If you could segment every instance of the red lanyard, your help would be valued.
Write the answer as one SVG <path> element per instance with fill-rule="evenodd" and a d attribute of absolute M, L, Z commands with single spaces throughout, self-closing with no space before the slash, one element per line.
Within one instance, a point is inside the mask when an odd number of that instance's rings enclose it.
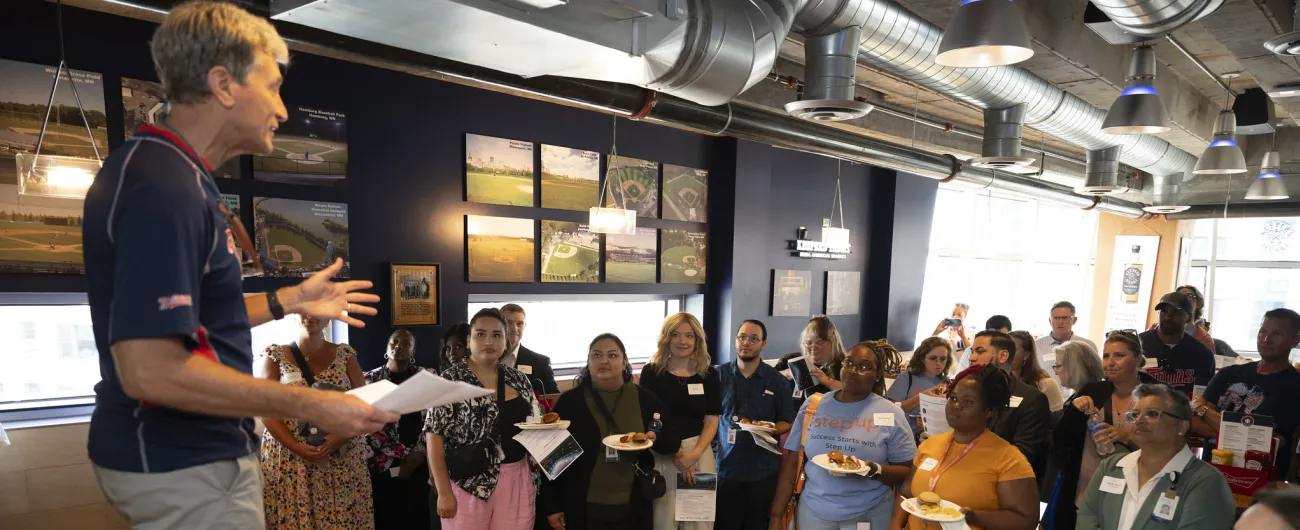
<path fill-rule="evenodd" d="M 946 471 L 955 465 L 961 460 L 975 447 L 987 430 L 986 430 L 972 440 L 960 453 L 954 460 L 944 465 L 942 460 L 936 471 L 932 473 L 929 479 L 929 491 L 933 492 L 939 480 Z M 944 450 L 943 455 L 944 461 L 955 440 L 955 431 L 954 437 L 950 439 Z"/>

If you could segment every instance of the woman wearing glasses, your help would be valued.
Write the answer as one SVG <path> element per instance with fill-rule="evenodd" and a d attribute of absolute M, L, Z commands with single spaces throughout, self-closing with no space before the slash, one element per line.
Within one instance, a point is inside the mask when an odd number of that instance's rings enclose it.
<path fill-rule="evenodd" d="M 945 417 L 953 431 L 929 437 L 917 450 L 911 475 L 902 483 L 902 494 L 906 497 L 914 497 L 924 492 L 934 492 L 943 499 L 961 505 L 967 526 L 973 529 L 1006 530 L 1032 530 L 1036 527 L 1039 504 L 1033 469 L 1019 449 L 991 432 L 987 426 L 995 411 L 1008 405 L 1011 397 L 1011 380 L 1007 373 L 992 365 L 977 365 L 958 374 L 948 389 Z M 896 507 L 889 529 L 894 530 L 919 530 L 937 527 Z M 901 503 L 902 497 L 897 497 L 894 502 Z"/>
<path fill-rule="evenodd" d="M 1104 375 L 1100 357 L 1095 349 L 1086 343 L 1071 341 L 1057 347 L 1054 351 L 1056 358 L 1056 362 L 1051 368 L 1055 373 L 1063 388 L 1063 392 L 1069 393 L 1074 392 L 1090 383 L 1102 380 Z"/>
<path fill-rule="evenodd" d="M 810 372 L 814 380 L 814 386 L 796 395 L 794 403 L 795 408 L 801 407 L 807 397 L 817 393 L 826 393 L 841 388 L 842 384 L 838 379 L 845 354 L 842 338 L 834 324 L 827 316 L 816 316 L 810 320 L 802 332 L 800 339 L 801 351 L 783 356 L 774 367 L 779 371 L 787 372 L 789 368 L 788 362 L 795 357 L 804 356 L 809 362 Z"/>
<path fill-rule="evenodd" d="M 803 466 L 806 481 L 798 501 L 795 519 L 800 530 L 838 530 L 842 528 L 862 528 L 866 522 L 873 528 L 887 529 L 893 510 L 892 490 L 907 476 L 916 448 L 911 431 L 901 408 L 884 397 L 884 370 L 897 351 L 884 340 L 860 343 L 852 348 L 842 363 L 840 379 L 844 383 L 841 389 L 810 397 L 797 415 L 785 448 L 791 452 L 782 465 L 771 507 L 770 530 L 784 530 L 781 519 L 792 498 L 800 467 L 805 455 L 811 458 L 837 451 L 845 457 L 855 457 L 866 475 L 832 476 L 828 470 L 810 462 Z"/>
<path fill-rule="evenodd" d="M 608 333 L 597 336 L 590 344 L 587 364 L 581 371 L 573 388 L 559 396 L 553 411 L 570 423 L 568 430 L 582 448 L 582 454 L 552 482 L 544 483 L 538 502 L 547 516 L 547 527 L 557 530 L 617 530 L 634 529 L 649 530 L 655 523 L 651 501 L 644 496 L 636 480 L 637 471 L 654 469 L 655 460 L 650 451 L 670 456 L 676 453 L 680 443 L 667 430 L 657 435 L 649 429 L 654 416 L 669 422 L 667 407 L 654 393 L 633 383 L 632 369 L 626 358 L 624 343 L 616 336 Z M 650 450 L 612 452 L 601 442 L 607 435 L 634 432 L 645 432 L 653 444 Z"/>
<path fill-rule="evenodd" d="M 954 361 L 952 346 L 945 338 L 935 336 L 925 339 L 915 350 L 910 360 L 905 373 L 896 378 L 888 390 L 886 397 L 898 404 L 906 413 L 914 434 L 919 436 L 921 430 L 915 418 L 919 413 L 919 396 L 922 392 L 937 391 L 947 382 L 947 374 Z"/>
<path fill-rule="evenodd" d="M 1079 391 L 1071 398 L 1054 430 L 1047 476 L 1058 479 L 1043 481 L 1043 496 L 1050 499 L 1044 522 L 1048 530 L 1073 528 L 1078 505 L 1086 491 L 1085 487 L 1104 456 L 1098 453 L 1097 442 L 1114 445 L 1115 451 L 1127 453 L 1133 449 L 1133 435 L 1122 414 L 1130 408 L 1133 390 L 1140 384 L 1157 382 L 1142 370 L 1145 363 L 1140 343 L 1133 332 L 1117 331 L 1109 334 L 1103 345 L 1104 380 L 1084 383 L 1076 378 L 1071 382 L 1081 385 Z M 1069 342 L 1056 349 L 1058 363 L 1085 364 L 1079 361 L 1089 359 L 1095 364 L 1096 354 L 1085 343 Z M 1093 412 L 1099 412 L 1103 420 L 1096 435 L 1089 434 L 1088 423 Z M 1087 370 L 1064 368 L 1066 378 Z M 1052 487 L 1057 487 L 1056 494 L 1052 495 Z"/>
<path fill-rule="evenodd" d="M 1079 509 L 1076 528 L 1083 530 L 1115 530 L 1176 528 L 1182 530 L 1219 530 L 1231 527 L 1235 515 L 1234 501 L 1224 476 L 1209 464 L 1196 458 L 1187 445 L 1187 436 L 1190 432 L 1192 412 L 1188 397 L 1165 384 L 1140 384 L 1133 393 L 1134 408 L 1125 415 L 1135 426 L 1133 437 L 1140 449 L 1131 453 L 1112 455 L 1103 460 L 1087 486 Z"/>

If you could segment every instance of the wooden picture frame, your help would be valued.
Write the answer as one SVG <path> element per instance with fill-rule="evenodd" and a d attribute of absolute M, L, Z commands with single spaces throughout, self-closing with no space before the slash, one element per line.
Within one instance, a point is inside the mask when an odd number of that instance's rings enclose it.
<path fill-rule="evenodd" d="M 440 324 L 440 290 L 441 269 L 439 263 L 401 263 L 393 262 L 390 268 L 390 290 L 392 319 L 392 326 L 434 326 Z"/>

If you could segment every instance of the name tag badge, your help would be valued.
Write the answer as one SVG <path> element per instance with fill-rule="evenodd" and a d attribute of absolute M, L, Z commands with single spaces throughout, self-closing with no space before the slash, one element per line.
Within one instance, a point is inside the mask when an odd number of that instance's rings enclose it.
<path fill-rule="evenodd" d="M 303 375 L 299 372 L 287 372 L 282 375 L 282 383 L 287 384 L 292 384 L 300 382 L 304 380 Z"/>
<path fill-rule="evenodd" d="M 390 472 L 390 476 L 394 478 L 398 477 L 400 473 L 400 466 L 394 466 L 390 467 L 389 472 Z"/>
<path fill-rule="evenodd" d="M 694 384 L 689 384 L 687 388 L 688 388 L 688 395 L 704 395 L 704 385 L 699 383 Z"/>
<path fill-rule="evenodd" d="M 842 524 L 841 522 L 839 530 L 870 530 L 871 526 L 869 522 L 847 522 Z"/>
<path fill-rule="evenodd" d="M 1152 518 L 1159 522 L 1168 522 L 1172 520 L 1176 511 L 1178 500 L 1177 496 L 1168 496 L 1167 494 L 1159 496 L 1153 509 Z"/>
<path fill-rule="evenodd" d="M 1043 365 L 1050 366 L 1050 363 L 1054 363 L 1056 360 L 1056 355 L 1053 351 L 1052 353 L 1047 353 L 1042 356 Z"/>
<path fill-rule="evenodd" d="M 1015 396 L 1011 396 L 1009 403 L 1009 408 L 1016 408 L 1023 402 L 1023 397 Z"/>
<path fill-rule="evenodd" d="M 891 413 L 873 413 L 873 422 L 878 427 L 891 427 L 895 426 L 895 416 Z"/>
<path fill-rule="evenodd" d="M 1113 494 L 1122 494 L 1125 489 L 1125 480 L 1120 477 L 1115 477 L 1105 476 L 1102 481 L 1099 489 L 1103 492 Z"/>
<path fill-rule="evenodd" d="M 764 390 L 764 395 L 774 395 L 774 393 L 770 390 Z"/>
<path fill-rule="evenodd" d="M 534 373 L 533 372 L 532 366 L 528 365 L 518 365 L 516 368 L 524 374 L 530 375 Z"/>
<path fill-rule="evenodd" d="M 935 458 L 926 458 L 923 462 L 919 467 L 920 470 L 925 471 L 931 471 L 937 466 L 938 462 Z"/>
<path fill-rule="evenodd" d="M 1149 370 L 1152 369 L 1157 369 L 1160 367 L 1159 363 L 1159 359 L 1155 357 L 1146 357 L 1144 368 Z"/>
<path fill-rule="evenodd" d="M 736 441 L 737 431 L 738 430 L 734 427 L 728 430 L 727 439 L 727 443 L 730 445 L 735 445 Z"/>
<path fill-rule="evenodd" d="M 617 462 L 619 459 L 619 455 L 617 450 L 611 447 L 607 446 L 605 448 L 605 460 L 608 462 Z"/>

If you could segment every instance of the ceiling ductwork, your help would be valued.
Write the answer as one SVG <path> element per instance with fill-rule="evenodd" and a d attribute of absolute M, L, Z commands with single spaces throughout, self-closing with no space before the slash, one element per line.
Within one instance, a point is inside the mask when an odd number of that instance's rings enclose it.
<path fill-rule="evenodd" d="M 1090 2 L 1099 9 L 1117 26 L 1126 33 L 1146 37 L 1153 37 L 1168 33 L 1186 24 L 1207 16 L 1217 10 L 1225 0 L 1093 0 Z"/>
<path fill-rule="evenodd" d="M 1086 179 L 1083 186 L 1075 189 L 1076 193 L 1098 196 L 1109 195 L 1128 190 L 1127 186 L 1119 184 L 1120 176 L 1119 146 L 1114 146 L 1103 149 L 1086 151 Z"/>
<path fill-rule="evenodd" d="M 1010 107 L 999 109 L 989 109 L 984 111 L 984 134 L 981 152 L 982 156 L 971 161 L 972 165 L 984 168 L 1005 169 L 1028 166 L 1034 162 L 1035 158 L 1021 156 L 1024 110 L 1024 105 L 1015 105 Z"/>
<path fill-rule="evenodd" d="M 1300 0 L 1294 3 L 1293 10 L 1292 31 L 1267 40 L 1263 45 L 1270 52 L 1280 56 L 1300 56 Z"/>
<path fill-rule="evenodd" d="M 1156 214 L 1167 214 L 1181 212 L 1187 210 L 1189 206 L 1179 203 L 1179 196 L 1184 176 L 1183 172 L 1166 175 L 1152 175 L 1152 205 L 1143 208 L 1145 212 Z"/>
<path fill-rule="evenodd" d="M 852 26 L 831 34 L 805 38 L 805 76 L 801 100 L 785 104 L 786 113 L 799 118 L 817 121 L 838 121 L 860 118 L 872 110 L 873 105 L 855 100 L 857 60 L 857 52 L 861 39 L 861 27 Z"/>
<path fill-rule="evenodd" d="M 862 9 L 868 12 L 863 29 L 863 40 L 859 55 L 860 62 L 887 72 L 931 90 L 983 109 L 1008 107 L 1024 103 L 1026 115 L 1025 125 L 1087 149 L 1103 149 L 1113 146 L 1121 146 L 1120 160 L 1131 167 L 1154 174 L 1173 174 L 1191 170 L 1197 160 L 1194 156 L 1153 135 L 1111 135 L 1101 131 L 1106 112 L 1024 69 L 1012 66 L 985 68 L 951 68 L 938 65 L 934 61 L 943 30 L 906 10 L 892 0 L 862 0 Z"/>

